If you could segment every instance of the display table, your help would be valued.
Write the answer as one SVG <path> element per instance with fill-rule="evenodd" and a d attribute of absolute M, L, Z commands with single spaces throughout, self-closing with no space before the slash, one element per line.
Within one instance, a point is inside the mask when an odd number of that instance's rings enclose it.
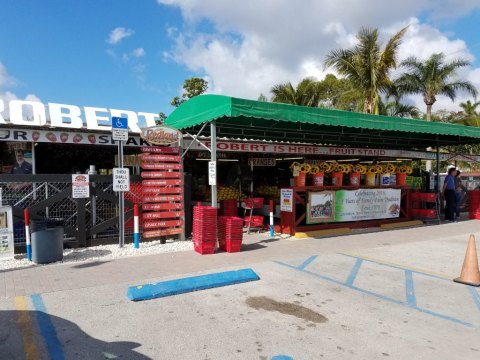
<path fill-rule="evenodd" d="M 369 187 L 363 186 L 320 186 L 292 187 L 282 189 L 280 225 L 280 231 L 285 234 L 293 235 L 297 232 L 302 232 L 343 227 L 358 228 L 377 226 L 383 224 L 411 220 L 411 186 L 394 186 Z"/>

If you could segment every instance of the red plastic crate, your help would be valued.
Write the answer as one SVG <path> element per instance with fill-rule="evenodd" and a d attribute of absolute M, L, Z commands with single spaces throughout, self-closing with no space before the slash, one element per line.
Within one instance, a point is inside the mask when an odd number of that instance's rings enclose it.
<path fill-rule="evenodd" d="M 246 198 L 244 199 L 245 203 L 245 207 L 248 208 L 259 208 L 263 207 L 264 199 L 265 198 Z"/>
<path fill-rule="evenodd" d="M 214 241 L 210 242 L 202 242 L 194 241 L 194 251 L 203 255 L 206 254 L 214 254 L 215 250 L 215 243 Z"/>
<path fill-rule="evenodd" d="M 250 221 L 250 217 L 249 216 L 245 216 L 244 219 L 244 226 L 248 226 L 249 221 L 250 223 L 250 227 L 263 227 L 264 220 L 264 216 L 260 215 L 252 215 L 251 219 L 251 223 Z"/>
<path fill-rule="evenodd" d="M 220 205 L 219 212 L 218 210 L 219 215 L 228 216 L 237 216 L 238 212 L 237 204 L 237 200 L 222 200 L 220 201 Z"/>
<path fill-rule="evenodd" d="M 435 203 L 436 201 L 436 193 L 429 193 L 413 192 L 411 195 L 412 202 L 413 201 L 431 202 Z"/>
<path fill-rule="evenodd" d="M 411 212 L 412 216 L 417 217 L 424 218 L 428 218 L 433 219 L 437 218 L 437 213 L 435 209 L 412 209 Z"/>
<path fill-rule="evenodd" d="M 239 252 L 241 251 L 242 241 L 240 240 L 232 240 L 230 241 L 226 241 L 225 246 L 226 244 L 225 249 L 228 253 Z"/>
<path fill-rule="evenodd" d="M 223 239 L 223 241 L 219 241 L 219 249 L 223 251 L 230 252 L 241 252 L 242 240 L 227 240 Z"/>

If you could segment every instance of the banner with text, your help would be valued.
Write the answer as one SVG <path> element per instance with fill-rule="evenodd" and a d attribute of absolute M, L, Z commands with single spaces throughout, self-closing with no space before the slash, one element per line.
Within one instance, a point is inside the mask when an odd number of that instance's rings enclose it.
<path fill-rule="evenodd" d="M 359 189 L 357 190 L 340 190 L 334 191 L 312 192 L 308 194 L 307 219 L 307 224 L 326 222 L 342 222 L 394 218 L 398 218 L 400 214 L 401 189 Z"/>

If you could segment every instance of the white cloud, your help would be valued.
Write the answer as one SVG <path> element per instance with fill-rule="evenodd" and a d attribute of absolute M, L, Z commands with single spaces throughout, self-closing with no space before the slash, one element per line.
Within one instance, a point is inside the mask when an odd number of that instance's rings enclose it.
<path fill-rule="evenodd" d="M 117 27 L 110 33 L 108 39 L 107 38 L 107 43 L 114 45 L 119 43 L 120 42 L 125 38 L 130 36 L 134 34 L 134 31 L 130 29 L 127 29 L 123 27 Z"/>
<path fill-rule="evenodd" d="M 129 53 L 123 53 L 121 57 L 122 61 L 125 62 L 129 62 L 131 58 L 138 59 L 147 55 L 143 48 L 138 48 L 136 49 L 135 49 Z M 117 59 L 117 54 L 113 51 L 107 51 L 107 53 L 115 59 Z"/>
<path fill-rule="evenodd" d="M 138 48 L 132 51 L 132 56 L 136 57 L 137 58 L 144 57 L 146 54 L 145 50 L 142 48 Z"/>
<path fill-rule="evenodd" d="M 3 88 L 7 86 L 14 85 L 15 83 L 15 79 L 7 73 L 7 71 L 5 67 L 1 62 L 0 65 L 0 88 Z"/>
<path fill-rule="evenodd" d="M 461 2 L 450 0 L 407 0 L 395 2 L 380 0 L 346 0 L 334 2 L 329 0 L 303 0 L 301 6 L 290 0 L 243 0 L 241 6 L 222 0 L 156 0 L 159 4 L 175 6 L 180 9 L 185 20 L 184 28 L 167 29 L 168 35 L 176 41 L 171 51 L 162 54 L 165 61 L 174 61 L 209 79 L 209 92 L 256 99 L 260 93 L 270 96 L 270 88 L 275 84 L 287 81 L 297 83 L 306 76 L 323 77 L 326 72 L 323 68 L 324 57 L 331 49 L 352 47 L 356 40 L 355 36 L 360 27 L 367 25 L 374 28 L 379 28 L 383 41 L 406 25 L 411 24 L 399 53 L 401 58 L 413 55 L 423 59 L 435 52 L 442 52 L 453 57 L 463 57 L 473 61 L 473 56 L 463 39 L 451 39 L 431 25 L 419 21 L 417 16 L 427 12 L 430 19 L 453 18 L 480 7 L 479 0 L 466 0 Z M 205 20 L 212 25 L 212 31 L 202 33 L 196 25 Z M 476 69 L 465 69 L 464 75 Z M 445 104 L 453 107 L 453 103 L 449 100 Z"/>
<path fill-rule="evenodd" d="M 4 111 L 1 112 L 3 117 L 7 119 L 9 118 L 9 109 L 8 105 L 11 100 L 16 100 L 21 99 L 17 95 L 12 92 L 8 90 L 4 90 L 6 91 L 0 92 L 0 99 L 3 100 L 5 107 Z M 0 63 L 0 89 L 5 88 L 16 85 L 16 81 L 7 71 L 4 65 Z M 23 100 L 30 101 L 41 101 L 36 95 L 32 94 L 28 94 Z"/>
<path fill-rule="evenodd" d="M 2 116 L 6 119 L 9 119 L 9 102 L 12 100 L 19 100 L 20 98 L 15 94 L 9 91 L 7 91 L 3 93 L 0 93 L 0 99 L 4 101 L 5 108 L 3 112 L 1 112 Z M 36 95 L 32 94 L 29 94 L 24 98 L 20 100 L 41 102 L 41 101 Z M 26 116 L 33 116 L 32 110 L 27 107 L 24 110 L 25 117 Z"/>

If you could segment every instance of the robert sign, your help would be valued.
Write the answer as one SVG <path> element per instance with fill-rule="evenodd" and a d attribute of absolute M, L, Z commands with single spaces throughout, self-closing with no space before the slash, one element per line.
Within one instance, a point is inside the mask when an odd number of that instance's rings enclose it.
<path fill-rule="evenodd" d="M 155 122 L 159 117 L 157 113 L 136 112 L 125 110 L 90 107 L 84 107 L 82 116 L 82 109 L 77 106 L 64 104 L 48 103 L 48 113 L 46 107 L 42 102 L 31 101 L 12 100 L 8 103 L 9 115 L 9 122 L 2 114 L 6 109 L 4 101 L 0 99 L 0 125 L 7 124 L 26 126 L 46 126 L 77 129 L 86 128 L 92 130 L 111 130 L 111 117 L 124 117 L 128 118 L 129 131 L 136 133 L 141 133 L 139 121 L 142 127 L 146 126 L 151 127 L 155 126 Z M 46 119 L 50 120 L 49 125 Z"/>

